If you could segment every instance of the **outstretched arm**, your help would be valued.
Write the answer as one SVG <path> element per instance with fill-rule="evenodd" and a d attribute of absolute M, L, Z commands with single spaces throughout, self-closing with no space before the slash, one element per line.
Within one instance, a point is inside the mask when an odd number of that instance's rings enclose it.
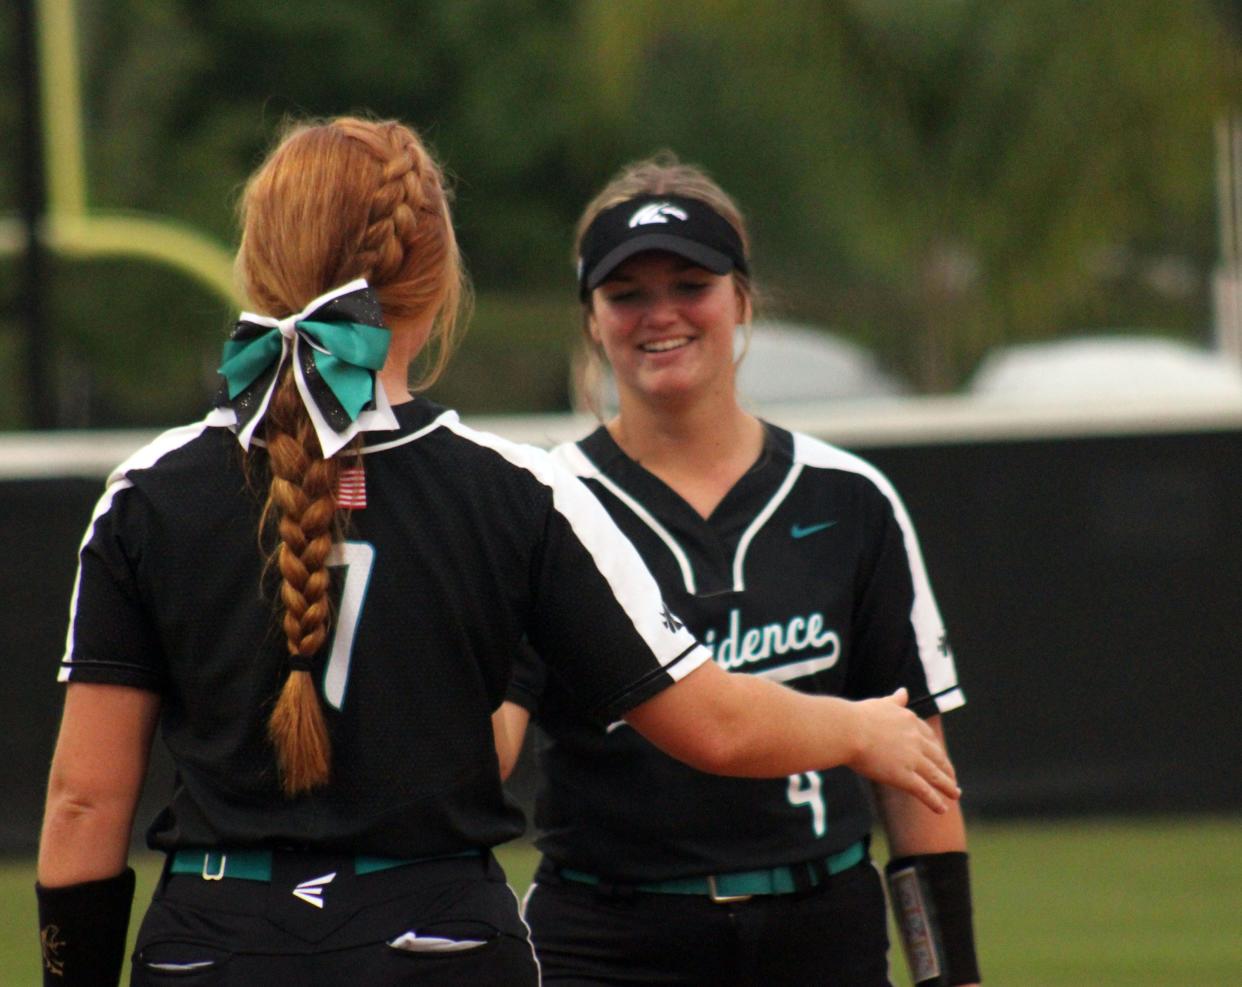
<path fill-rule="evenodd" d="M 887 836 L 890 856 L 901 857 L 923 854 L 966 851 L 965 826 L 960 803 L 952 803 L 944 813 L 931 812 L 923 802 L 900 789 L 881 783 L 873 784 L 877 811 Z M 944 745 L 943 727 L 940 716 L 933 716 L 926 721 L 943 749 Z"/>
<path fill-rule="evenodd" d="M 741 777 L 773 777 L 845 765 L 870 779 L 907 792 L 937 814 L 959 795 L 951 762 L 931 728 L 905 707 L 905 690 L 884 698 L 854 702 L 834 697 L 805 694 L 752 675 L 728 673 L 709 661 L 627 714 L 626 721 L 665 752 L 703 771 Z"/>

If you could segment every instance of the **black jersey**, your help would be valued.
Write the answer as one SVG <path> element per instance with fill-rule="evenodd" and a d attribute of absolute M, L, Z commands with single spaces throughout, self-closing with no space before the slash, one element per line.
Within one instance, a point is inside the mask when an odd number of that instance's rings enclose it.
<path fill-rule="evenodd" d="M 560 446 L 555 454 L 582 477 L 634 543 L 658 580 L 670 605 L 725 669 L 763 676 L 803 691 L 858 699 L 885 695 L 905 685 L 914 709 L 923 717 L 950 710 L 965 702 L 909 517 L 892 487 L 876 469 L 857 457 L 810 437 L 767 425 L 764 453 L 706 520 L 663 482 L 626 456 L 603 427 L 579 443 Z M 798 774 L 782 780 L 731 779 L 698 772 L 665 755 L 622 722 L 602 729 L 575 712 L 558 669 L 541 666 L 528 649 L 509 696 L 533 711 L 542 731 L 540 754 L 542 773 L 536 811 L 540 848 L 557 864 L 625 881 L 646 881 L 774 866 L 831 855 L 863 837 L 870 830 L 870 809 L 859 778 L 847 768 Z"/>
<path fill-rule="evenodd" d="M 204 423 L 167 432 L 131 458 L 112 475 L 83 542 L 61 681 L 127 684 L 161 694 L 161 732 L 176 765 L 177 787 L 147 835 L 152 848 L 276 846 L 417 857 L 500 843 L 521 832 L 521 814 L 501 792 L 489 716 L 504 698 L 519 640 L 532 640 L 570 686 L 583 713 L 609 721 L 696 668 L 708 655 L 669 613 L 641 560 L 588 491 L 545 452 L 468 429 L 452 413 L 419 398 L 396 408 L 400 431 L 371 433 L 340 497 L 353 505 L 344 540 L 332 549 L 334 616 L 319 681 L 333 752 L 331 783 L 290 801 L 281 794 L 265 721 L 287 672 L 286 645 L 273 601 L 276 577 L 255 541 L 266 483 L 248 483 L 233 432 Z"/>

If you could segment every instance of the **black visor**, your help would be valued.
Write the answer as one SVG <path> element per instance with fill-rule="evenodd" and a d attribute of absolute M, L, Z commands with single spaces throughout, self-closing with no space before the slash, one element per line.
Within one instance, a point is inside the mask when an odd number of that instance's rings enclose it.
<path fill-rule="evenodd" d="M 735 269 L 747 274 L 748 269 L 740 236 L 732 225 L 702 200 L 679 196 L 641 195 L 602 211 L 592 222 L 583 236 L 578 267 L 580 297 L 584 300 L 625 260 L 644 251 L 666 251 L 682 257 L 716 274 L 724 274 Z"/>

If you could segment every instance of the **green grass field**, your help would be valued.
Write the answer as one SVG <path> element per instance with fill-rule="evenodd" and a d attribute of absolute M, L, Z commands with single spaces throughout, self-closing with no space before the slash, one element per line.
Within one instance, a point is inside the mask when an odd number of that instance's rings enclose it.
<path fill-rule="evenodd" d="M 981 963 L 987 984 L 997 987 L 1136 987 L 1225 987 L 1242 984 L 1242 817 L 1179 820 L 976 823 L 970 829 Z M 6 987 L 37 987 L 39 976 L 32 861 L 11 859 L 0 866 L 0 983 Z M 526 845 L 514 844 L 499 851 L 514 887 L 523 893 L 536 858 Z M 145 856 L 135 862 L 140 874 L 136 914 L 149 896 L 159 859 Z M 894 984 L 909 987 L 902 959 L 894 957 Z"/>

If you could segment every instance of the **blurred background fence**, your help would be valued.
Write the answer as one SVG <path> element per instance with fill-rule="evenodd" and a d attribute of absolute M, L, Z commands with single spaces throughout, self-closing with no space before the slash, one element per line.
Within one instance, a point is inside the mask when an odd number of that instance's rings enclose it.
<path fill-rule="evenodd" d="M 1076 411 L 927 398 L 854 407 L 788 406 L 770 408 L 768 417 L 849 445 L 879 465 L 897 485 L 916 521 L 970 702 L 951 718 L 950 736 L 972 815 L 991 817 L 1242 810 L 1242 736 L 1234 708 L 1242 689 L 1237 598 L 1242 581 L 1242 518 L 1237 509 L 1237 483 L 1242 474 L 1242 402 L 1135 403 Z M 0 449 L 15 469 L 0 482 L 6 549 L 0 557 L 0 599 L 7 631 L 6 687 L 0 701 L 9 754 L 0 765 L 0 850 L 28 850 L 36 839 L 46 764 L 55 735 L 59 695 L 52 668 L 61 650 L 76 547 L 100 488 L 98 475 L 147 435 L 103 434 L 0 439 Z M 547 442 L 582 434 L 580 417 L 548 416 L 477 421 L 526 441 Z M 166 761 L 159 757 L 141 817 L 146 824 L 171 783 Z M 533 781 L 528 758 L 513 787 L 518 799 L 529 804 Z"/>

